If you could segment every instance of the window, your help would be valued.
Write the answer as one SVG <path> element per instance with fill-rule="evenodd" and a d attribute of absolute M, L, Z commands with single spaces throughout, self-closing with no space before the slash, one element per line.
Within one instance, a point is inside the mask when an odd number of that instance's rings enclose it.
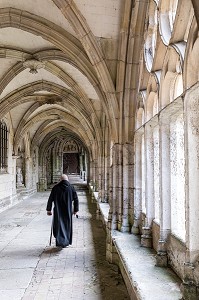
<path fill-rule="evenodd" d="M 5 171 L 5 170 L 7 167 L 7 161 L 8 143 L 8 132 L 6 124 L 4 122 L 0 121 L 0 171 Z"/>

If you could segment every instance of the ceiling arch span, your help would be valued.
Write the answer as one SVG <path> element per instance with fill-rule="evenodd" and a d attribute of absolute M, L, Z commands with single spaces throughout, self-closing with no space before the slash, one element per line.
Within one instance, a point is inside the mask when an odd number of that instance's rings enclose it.
<path fill-rule="evenodd" d="M 101 140 L 102 136 L 101 137 L 101 133 L 99 129 L 93 126 L 95 125 L 91 124 L 90 120 L 88 119 L 84 116 L 79 113 L 79 111 L 74 112 L 76 113 L 72 112 L 67 112 L 68 115 L 71 116 L 77 120 L 81 124 L 85 131 L 89 130 L 95 136 L 96 136 L 98 140 Z M 53 106 L 49 109 L 54 110 L 58 112 L 58 114 L 63 110 L 65 114 L 66 113 L 61 106 L 58 108 L 56 107 L 55 109 Z M 61 120 L 64 116 L 60 115 Z M 42 111 L 45 113 L 46 109 L 45 111 Z"/>
<path fill-rule="evenodd" d="M 60 127 L 53 130 L 53 131 L 48 133 L 45 138 L 42 142 L 40 146 L 40 149 L 41 153 L 44 153 L 45 149 L 47 149 L 50 145 L 57 137 L 61 139 L 67 139 L 65 140 L 74 139 L 85 148 L 90 155 L 91 155 L 91 149 L 90 145 L 86 145 L 86 143 L 82 139 L 80 136 L 73 132 L 68 129 L 61 129 L 60 131 Z"/>
<path fill-rule="evenodd" d="M 41 141 L 42 143 L 42 139 L 41 136 L 43 135 L 45 138 L 46 133 L 43 132 L 45 132 L 45 128 L 51 123 L 53 122 L 51 120 L 47 120 L 43 122 L 37 130 L 34 135 L 31 142 L 32 146 L 37 145 L 39 148 Z M 63 124 L 65 124 L 64 122 Z"/>
<path fill-rule="evenodd" d="M 45 98 L 46 94 L 43 98 L 42 96 L 44 95 L 34 95 L 34 93 L 41 91 L 47 91 L 53 94 L 55 94 L 55 101 L 53 101 L 53 99 L 54 95 L 51 95 L 51 103 L 59 101 L 64 103 L 66 100 L 70 101 L 70 104 L 74 104 L 71 106 L 78 110 L 84 113 L 88 119 L 89 118 L 90 110 L 88 113 L 80 100 L 75 93 L 68 89 L 55 83 L 42 80 L 40 80 L 26 85 L 15 91 L 10 93 L 1 100 L 0 105 L 0 118 L 2 118 L 10 110 L 17 105 L 30 101 L 30 97 L 35 96 L 35 100 L 41 101 L 45 100 Z M 57 99 L 56 95 L 60 97 Z"/>
<path fill-rule="evenodd" d="M 86 21 L 86 20 L 78 9 L 74 1 L 72 0 L 52 0 L 55 4 L 61 11 L 66 18 L 70 23 L 74 30 L 77 34 L 97 74 L 104 92 L 106 95 L 108 102 L 108 106 L 112 113 L 115 118 L 119 118 L 119 107 L 118 102 L 116 97 L 115 88 L 106 64 L 104 57 L 100 48 L 98 45 L 96 40 L 93 34 Z M 117 124 L 114 124 L 116 132 L 117 132 Z"/>
<path fill-rule="evenodd" d="M 74 1 L 72 0 L 52 0 L 55 4 L 61 11 L 66 18 L 70 23 L 74 30 L 77 34 L 91 62 L 95 69 L 97 74 L 102 75 L 100 69 L 101 67 L 106 78 L 100 77 L 102 86 L 104 91 L 112 93 L 116 91 L 112 81 L 110 74 L 107 68 L 103 54 L 93 34 L 86 21 L 86 20 L 78 9 Z"/>
<path fill-rule="evenodd" d="M 82 97 L 83 103 L 84 103 L 86 108 L 87 108 L 94 113 L 94 109 L 92 104 L 91 102 L 85 93 L 82 89 L 72 77 L 71 77 L 60 68 L 54 64 L 50 62 L 46 62 L 44 69 L 45 69 L 52 74 L 56 76 L 69 86 L 79 98 L 80 100 Z M 21 61 L 13 66 L 8 70 L 7 74 L 5 74 L 1 82 L 0 83 L 1 88 L 0 93 L 13 78 L 21 72 L 26 69 L 23 65 Z"/>
<path fill-rule="evenodd" d="M 76 68 L 83 74 L 86 76 L 95 89 L 98 87 L 99 91 L 98 92 L 101 97 L 102 97 L 102 94 L 100 85 L 96 75 L 93 71 L 90 65 L 83 64 L 79 59 L 77 60 L 73 60 L 69 54 L 62 51 L 58 49 L 47 49 L 49 50 L 44 50 L 34 53 L 34 57 L 39 60 L 43 61 L 48 60 L 59 60 L 70 64 Z"/>
<path fill-rule="evenodd" d="M 44 159 L 47 152 L 49 148 L 53 143 L 57 137 L 60 138 L 67 138 L 74 139 L 83 145 L 89 155 L 90 159 L 92 159 L 94 155 L 92 144 L 93 146 L 93 141 L 89 140 L 87 137 L 85 132 L 83 132 L 73 131 L 76 129 L 72 126 L 67 126 L 67 130 L 63 127 L 67 124 L 63 124 L 65 123 L 59 121 L 59 127 L 53 127 L 53 125 L 52 124 L 49 128 L 49 132 L 45 132 L 47 133 L 45 137 L 42 141 L 39 147 L 40 153 L 40 162 L 42 166 L 42 160 Z M 98 153 L 100 153 L 100 148 L 96 147 L 98 149 Z"/>
<path fill-rule="evenodd" d="M 73 89 L 75 88 L 75 91 L 80 98 L 82 97 L 83 102 L 88 109 L 89 107 L 89 111 L 92 111 L 95 116 L 94 118 L 97 126 L 99 122 L 95 114 L 94 110 L 93 105 L 87 96 L 82 89 L 70 76 L 65 75 L 63 71 L 58 71 L 61 69 L 53 66 L 56 66 L 48 62 L 45 69 L 52 73 L 52 74 L 56 75 Z M 28 59 L 36 57 L 39 61 L 54 60 L 60 60 L 68 63 L 75 66 L 82 74 L 84 73 L 83 68 L 79 69 L 79 66 L 78 66 L 70 60 L 68 60 L 67 55 L 62 52 L 63 51 L 57 50 L 45 50 L 37 53 L 36 55 L 28 55 Z M 24 60 L 23 56 L 27 57 L 27 53 L 22 51 L 20 56 L 18 55 L 21 61 L 10 68 L 7 72 L 3 77 L 0 83 L 1 88 L 0 93 L 2 92 L 9 82 L 14 79 L 16 75 L 17 75 L 25 69 L 22 63 Z M 109 125 L 110 127 L 110 119 L 109 112 L 106 108 L 107 106 L 105 102 L 100 89 L 99 84 L 94 76 L 89 71 L 89 75 L 88 79 L 95 90 L 99 98 L 102 103 L 102 105 L 106 114 Z M 14 58 L 16 55 L 14 50 L 7 48 L 4 52 L 4 57 L 8 58 Z M 20 51 L 16 51 L 19 55 Z M 88 76 L 86 73 L 85 76 Z"/>
<path fill-rule="evenodd" d="M 105 61 L 97 44 L 93 36 L 90 31 L 89 41 L 92 51 L 87 51 L 88 58 L 86 55 L 80 45 L 78 40 L 70 34 L 58 26 L 42 17 L 36 16 L 27 12 L 18 9 L 6 8 L 2 8 L 0 11 L 0 28 L 11 27 L 18 28 L 22 30 L 27 31 L 40 36 L 53 44 L 64 52 L 70 55 L 71 59 L 74 60 L 80 61 L 80 64 L 85 64 L 91 68 L 97 75 L 103 91 L 103 96 L 105 100 L 107 107 L 106 111 L 107 117 L 110 123 L 110 129 L 115 140 L 117 139 L 118 133 L 118 126 L 119 108 L 116 96 L 115 89 L 111 77 L 106 65 Z M 96 65 L 96 61 L 93 67 L 88 59 L 89 58 L 92 62 L 92 57 L 89 57 L 88 53 L 93 53 L 96 57 L 100 58 Z M 89 37 L 85 37 L 86 39 Z"/>
<path fill-rule="evenodd" d="M 41 166 L 45 165 L 47 156 L 48 156 L 49 150 L 53 150 L 59 149 L 59 154 L 63 153 L 63 148 L 66 142 L 70 140 L 71 139 L 74 141 L 83 148 L 86 153 L 87 153 L 90 158 L 92 154 L 89 151 L 89 150 L 79 138 L 74 135 L 68 135 L 68 133 L 64 133 L 66 134 L 54 135 L 47 141 L 48 142 L 43 144 L 40 150 L 39 160 L 40 166 Z"/>
<path fill-rule="evenodd" d="M 38 135 L 35 135 L 35 140 L 40 142 L 41 145 L 46 138 L 47 134 L 48 135 L 55 131 L 58 132 L 62 130 L 63 129 L 71 132 L 72 133 L 77 135 L 85 144 L 88 148 L 92 147 L 93 143 L 96 143 L 97 146 L 95 147 L 99 148 L 100 143 L 96 138 L 95 140 L 95 136 L 88 135 L 88 133 L 81 127 L 77 127 L 77 126 L 73 124 L 69 124 L 65 121 L 61 120 L 55 120 L 57 121 L 50 122 L 46 125 L 43 132 L 41 131 L 36 134 Z"/>
<path fill-rule="evenodd" d="M 10 111 L 13 108 L 22 103 L 34 100 L 39 102 L 41 107 L 41 101 L 45 101 L 42 103 L 57 103 L 67 108 L 69 107 L 74 115 L 87 127 L 92 131 L 95 132 L 96 138 L 101 141 L 101 136 L 100 125 L 98 120 L 96 116 L 92 111 L 87 109 L 77 97 L 70 91 L 56 84 L 49 82 L 39 81 L 21 88 L 7 97 L 4 98 L 0 104 L 0 117 L 4 115 Z M 56 95 L 45 96 L 39 95 L 28 95 L 41 90 L 50 91 Z"/>
<path fill-rule="evenodd" d="M 0 46 L 0 58 L 11 59 L 9 58 L 15 59 L 20 62 L 20 61 L 23 62 L 30 59 L 36 59 L 40 61 L 45 61 L 56 60 L 68 63 L 78 69 L 82 74 L 86 76 L 94 88 L 95 88 L 98 95 L 103 98 L 102 92 L 100 90 L 101 88 L 98 81 L 97 77 L 90 64 L 84 64 L 84 62 L 79 59 L 72 60 L 70 53 L 66 53 L 61 50 L 57 49 L 49 49 L 41 50 L 31 54 L 27 52 L 22 50 L 3 47 L 2 49 Z"/>
<path fill-rule="evenodd" d="M 41 105 L 37 102 L 33 104 L 25 113 L 21 119 L 16 130 L 15 134 L 16 135 L 14 136 L 19 135 L 19 132 L 23 127 L 27 121 L 28 119 L 31 115 L 31 114 Z"/>
<path fill-rule="evenodd" d="M 78 39 L 62 28 L 50 21 L 44 18 L 20 9 L 14 9 L 10 7 L 5 8 L 0 8 L 0 28 L 11 27 L 20 29 L 24 31 L 27 31 L 35 35 L 39 35 L 40 36 L 54 45 L 65 52 L 69 53 L 74 60 L 78 55 L 82 59 L 88 64 L 90 64 L 85 54 L 82 46 Z"/>
<path fill-rule="evenodd" d="M 88 139 L 88 137 L 86 133 L 81 129 L 83 128 L 74 128 L 74 126 L 67 124 L 65 121 L 61 120 L 52 121 L 48 120 L 48 121 L 43 122 L 40 127 L 39 127 L 32 140 L 32 145 L 35 145 L 40 146 L 43 142 L 43 141 L 47 139 L 47 135 L 49 135 L 56 131 L 57 132 L 59 133 L 63 129 L 71 132 L 72 133 L 77 135 L 77 131 L 80 139 L 84 141 L 88 148 L 92 145 L 93 141 L 93 140 Z M 96 142 L 98 143 L 97 139 Z"/>
<path fill-rule="evenodd" d="M 18 130 L 17 135 L 15 135 L 14 140 L 14 152 L 17 153 L 18 146 L 21 140 L 25 134 L 30 128 L 34 126 L 34 124 L 42 120 L 60 120 L 60 119 L 64 120 L 66 124 L 70 124 L 74 126 L 74 130 L 81 129 L 85 132 L 89 139 L 94 139 L 93 134 L 93 133 L 88 126 L 84 126 L 86 125 L 81 123 L 78 119 L 62 110 L 52 109 L 50 109 L 43 112 L 39 113 L 31 119 L 26 122 L 21 130 Z"/>

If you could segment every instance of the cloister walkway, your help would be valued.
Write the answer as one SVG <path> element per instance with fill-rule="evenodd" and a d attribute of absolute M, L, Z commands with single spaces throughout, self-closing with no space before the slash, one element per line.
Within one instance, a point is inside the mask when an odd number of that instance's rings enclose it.
<path fill-rule="evenodd" d="M 56 249 L 54 239 L 49 247 L 49 238 L 52 218 L 47 216 L 45 211 L 47 199 L 49 195 L 49 191 L 36 194 L 0 214 L 0 300 L 17 300 L 21 299 L 26 300 L 62 300 L 75 299 L 88 300 L 113 299 L 122 300 L 129 299 L 125 286 L 116 266 L 109 264 L 105 259 L 105 233 L 102 226 L 102 223 L 95 218 L 96 204 L 91 202 L 85 190 L 80 188 L 78 192 L 80 203 L 80 207 L 79 218 L 74 218 L 73 225 L 73 245 L 60 251 Z"/>

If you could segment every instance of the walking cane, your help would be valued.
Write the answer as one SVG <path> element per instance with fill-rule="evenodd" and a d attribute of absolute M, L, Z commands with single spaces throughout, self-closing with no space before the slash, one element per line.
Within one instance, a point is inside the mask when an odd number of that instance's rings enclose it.
<path fill-rule="evenodd" d="M 53 220 L 52 218 L 51 230 L 50 237 L 49 246 L 51 246 L 52 238 L 53 224 Z"/>

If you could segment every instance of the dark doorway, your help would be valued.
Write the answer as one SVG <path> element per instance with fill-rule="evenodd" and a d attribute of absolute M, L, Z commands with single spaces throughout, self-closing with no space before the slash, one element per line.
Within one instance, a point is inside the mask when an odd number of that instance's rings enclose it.
<path fill-rule="evenodd" d="M 63 156 L 63 173 L 66 174 L 78 174 L 80 173 L 79 160 L 79 154 L 77 153 L 64 153 Z"/>

